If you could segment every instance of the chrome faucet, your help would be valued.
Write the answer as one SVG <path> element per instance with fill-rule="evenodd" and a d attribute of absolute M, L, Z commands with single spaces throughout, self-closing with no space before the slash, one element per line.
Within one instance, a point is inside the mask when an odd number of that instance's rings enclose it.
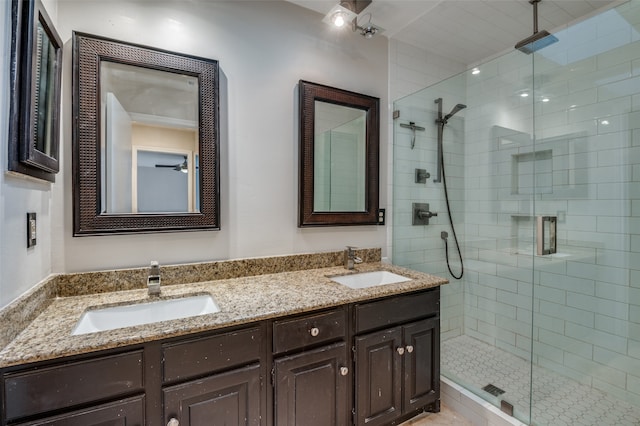
<path fill-rule="evenodd" d="M 355 255 L 355 251 L 356 247 L 348 246 L 344 252 L 344 267 L 349 270 L 355 269 L 354 268 L 355 264 L 359 264 L 362 263 L 362 259 L 358 257 Z"/>
<path fill-rule="evenodd" d="M 151 261 L 149 275 L 147 280 L 148 294 L 150 296 L 160 296 L 161 290 L 161 286 L 160 267 L 158 261 Z"/>

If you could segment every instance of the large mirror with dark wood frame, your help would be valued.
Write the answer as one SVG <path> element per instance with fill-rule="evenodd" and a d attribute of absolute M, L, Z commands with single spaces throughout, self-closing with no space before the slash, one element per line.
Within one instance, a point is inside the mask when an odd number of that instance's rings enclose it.
<path fill-rule="evenodd" d="M 300 145 L 299 198 L 299 227 L 316 226 L 365 225 L 378 224 L 379 176 L 379 98 L 300 80 L 299 85 Z"/>
<path fill-rule="evenodd" d="M 219 170 L 218 67 L 216 61 L 76 32 L 73 36 L 73 109 L 74 121 L 73 145 L 74 236 L 140 232 L 163 232 L 219 229 Z"/>

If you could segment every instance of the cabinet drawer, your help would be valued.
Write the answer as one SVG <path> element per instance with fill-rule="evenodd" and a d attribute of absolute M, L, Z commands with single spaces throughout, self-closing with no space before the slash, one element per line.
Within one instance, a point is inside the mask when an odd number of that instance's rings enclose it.
<path fill-rule="evenodd" d="M 346 323 L 344 309 L 309 315 L 293 319 L 273 321 L 273 349 L 274 353 L 280 353 L 341 338 L 345 336 L 346 332 Z"/>
<path fill-rule="evenodd" d="M 163 377 L 165 383 L 204 375 L 236 366 L 248 364 L 260 360 L 263 352 L 263 332 L 261 326 L 202 338 L 179 343 L 163 345 Z"/>
<path fill-rule="evenodd" d="M 6 413 L 6 419 L 11 420 L 96 401 L 119 396 L 137 391 L 142 391 L 144 386 L 143 375 L 143 352 L 142 350 L 123 354 L 114 355 L 83 361 L 64 364 L 5 375 L 3 379 Z"/>
<path fill-rule="evenodd" d="M 358 333 L 408 321 L 428 316 L 437 315 L 439 312 L 439 298 L 440 292 L 438 287 L 424 292 L 410 294 L 373 302 L 355 305 L 355 332 Z"/>
<path fill-rule="evenodd" d="M 21 423 L 17 426 L 93 426 L 122 425 L 141 426 L 145 425 L 144 407 L 145 401 L 144 395 L 130 398 L 110 403 L 84 409 L 65 414 L 25 423 Z"/>

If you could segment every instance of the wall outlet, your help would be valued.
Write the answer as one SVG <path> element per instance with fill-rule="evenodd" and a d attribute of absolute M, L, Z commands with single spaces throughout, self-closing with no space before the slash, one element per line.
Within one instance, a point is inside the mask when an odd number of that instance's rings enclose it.
<path fill-rule="evenodd" d="M 36 217 L 36 213 L 35 212 L 31 213 L 27 213 L 27 249 L 36 245 L 37 226 Z"/>

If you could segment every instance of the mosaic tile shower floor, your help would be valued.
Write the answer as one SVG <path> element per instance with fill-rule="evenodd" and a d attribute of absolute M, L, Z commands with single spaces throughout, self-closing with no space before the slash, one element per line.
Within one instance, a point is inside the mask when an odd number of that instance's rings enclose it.
<path fill-rule="evenodd" d="M 533 366 L 533 409 L 532 416 L 534 425 L 565 426 L 640 426 L 640 408 L 612 398 L 602 392 L 546 369 Z M 499 406 L 500 400 L 505 400 L 514 405 L 516 417 L 524 420 L 528 416 L 531 366 L 527 361 L 495 347 L 468 336 L 460 336 L 441 343 L 442 374 L 477 391 L 488 384 L 492 384 L 506 392 L 497 398 L 482 390 L 482 397 Z"/>

